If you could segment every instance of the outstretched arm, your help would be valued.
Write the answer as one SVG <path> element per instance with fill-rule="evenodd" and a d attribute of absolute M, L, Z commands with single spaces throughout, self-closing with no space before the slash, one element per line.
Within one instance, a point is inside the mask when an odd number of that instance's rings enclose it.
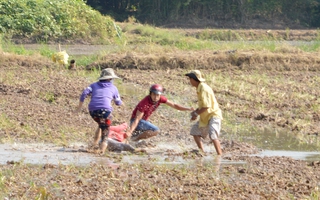
<path fill-rule="evenodd" d="M 174 103 L 168 100 L 167 100 L 166 104 L 169 106 L 178 110 L 185 111 L 192 111 L 195 110 L 191 107 L 185 107 L 181 105 Z"/>
<path fill-rule="evenodd" d="M 75 111 L 75 112 L 79 112 L 80 111 L 84 101 L 87 96 L 91 93 L 92 93 L 92 89 L 91 84 L 90 86 L 83 90 L 82 94 L 81 94 L 78 106 Z"/>
<path fill-rule="evenodd" d="M 79 102 L 78 106 L 74 112 L 79 112 L 81 110 L 83 103 L 84 102 L 79 101 Z"/>
<path fill-rule="evenodd" d="M 142 118 L 144 114 L 143 112 L 137 111 L 135 120 L 133 121 L 130 127 L 130 128 L 126 133 L 127 137 L 130 137 L 131 136 L 133 132 L 136 128 L 137 127 L 139 122 Z"/>

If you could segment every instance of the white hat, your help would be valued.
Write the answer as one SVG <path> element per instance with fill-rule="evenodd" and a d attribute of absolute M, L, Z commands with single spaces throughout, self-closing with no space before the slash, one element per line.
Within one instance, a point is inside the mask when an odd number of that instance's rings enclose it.
<path fill-rule="evenodd" d="M 118 78 L 120 77 L 116 76 L 112 68 L 107 68 L 103 69 L 99 78 L 99 80 L 104 80 Z"/>

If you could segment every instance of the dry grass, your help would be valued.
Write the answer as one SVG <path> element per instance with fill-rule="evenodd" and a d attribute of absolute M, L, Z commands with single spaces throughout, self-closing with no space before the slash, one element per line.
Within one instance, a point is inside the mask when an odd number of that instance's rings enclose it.
<path fill-rule="evenodd" d="M 196 106 L 195 90 L 188 83 L 184 74 L 190 69 L 197 68 L 202 70 L 209 85 L 213 88 L 224 114 L 223 131 L 232 134 L 252 128 L 275 127 L 297 135 L 313 135 L 313 142 L 318 142 L 320 115 L 319 110 L 319 57 L 317 53 L 307 53 L 294 49 L 279 49 L 275 52 L 265 51 L 195 51 L 189 52 L 175 50 L 148 54 L 137 51 L 119 54 L 109 54 L 86 68 L 113 67 L 122 80 L 116 83 L 121 87 L 130 86 L 134 91 L 122 95 L 126 106 L 114 110 L 114 124 L 129 120 L 132 109 L 141 97 L 145 94 L 152 83 L 161 83 L 166 89 L 166 95 L 179 104 Z M 319 199 L 319 161 L 309 164 L 283 157 L 262 158 L 242 156 L 245 145 L 239 146 L 233 141 L 229 144 L 225 144 L 225 153 L 230 153 L 228 146 L 238 150 L 238 154 L 225 155 L 224 160 L 244 160 L 248 164 L 243 166 L 222 166 L 218 171 L 210 165 L 201 165 L 201 158 L 194 156 L 188 157 L 197 163 L 194 167 L 157 165 L 152 160 L 131 165 L 122 163 L 116 168 L 98 164 L 82 167 L 71 165 L 29 165 L 14 161 L 0 167 L 0 198 L 19 199 L 177 199 L 291 199 Z M 55 65 L 50 60 L 33 56 L 21 56 L 5 53 L 0 53 L 0 100 L 1 122 L 0 137 L 2 142 L 40 142 L 67 145 L 74 141 L 87 142 L 91 140 L 96 126 L 84 107 L 80 115 L 71 115 L 77 103 L 81 91 L 97 78 L 99 71 L 85 71 L 81 69 L 70 71 Z M 150 118 L 160 125 L 162 134 L 154 138 L 155 142 L 188 140 L 189 113 L 179 113 L 172 109 L 162 108 Z M 109 153 L 109 158 L 120 163 L 122 155 Z M 242 121 L 243 130 L 237 130 L 235 122 Z M 164 152 L 171 159 L 180 155 Z"/>
<path fill-rule="evenodd" d="M 317 187 L 319 172 L 319 163 L 314 163 L 309 166 L 304 162 L 281 157 L 272 158 L 240 157 L 248 162 L 246 166 L 226 166 L 220 169 L 212 166 L 201 165 L 201 160 L 199 160 L 199 164 L 191 170 L 185 166 L 154 166 L 151 161 L 141 164 L 131 165 L 123 164 L 117 168 L 93 164 L 86 167 L 55 165 L 48 164 L 41 166 L 27 165 L 19 163 L 12 163 L 5 166 L 0 166 L 1 170 L 0 179 L 0 198 L 21 199 L 169 199 L 254 199 L 258 198 L 263 199 L 289 199 L 293 198 L 302 199 L 317 199 L 320 195 Z M 292 174 L 292 168 L 297 169 Z"/>
<path fill-rule="evenodd" d="M 219 69 L 232 69 L 230 68 L 248 70 L 259 69 L 273 71 L 319 71 L 320 58 L 318 53 L 307 53 L 299 51 L 288 51 L 284 53 L 280 53 L 284 49 L 281 49 L 276 52 L 260 51 L 240 51 L 234 50 L 221 52 L 217 51 L 178 51 L 166 53 L 167 52 L 153 53 L 147 53 L 131 52 L 120 54 L 109 54 L 100 59 L 100 60 L 89 65 L 86 67 L 89 69 L 99 66 L 102 68 L 108 67 L 126 69 L 175 69 L 181 68 L 182 69 L 190 69 L 194 68 L 201 69 L 210 69 L 214 70 Z"/>

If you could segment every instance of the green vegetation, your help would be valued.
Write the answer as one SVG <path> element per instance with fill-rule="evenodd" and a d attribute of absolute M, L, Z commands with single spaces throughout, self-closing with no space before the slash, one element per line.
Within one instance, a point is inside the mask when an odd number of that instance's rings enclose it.
<path fill-rule="evenodd" d="M 266 1 L 260 0 L 176 0 L 146 0 L 142 1 L 138 0 L 115 0 L 111 1 L 99 0 L 88 0 L 87 3 L 96 9 L 103 13 L 111 13 L 120 21 L 126 20 L 129 15 L 144 23 L 162 25 L 188 27 L 191 25 L 204 28 L 204 25 L 219 27 L 226 27 L 230 28 L 236 25 L 241 27 L 252 28 L 249 24 L 256 21 L 261 22 L 268 22 L 281 23 L 285 24 L 289 27 L 299 26 L 310 27 L 319 27 L 320 23 L 320 0 L 270 0 Z M 255 24 L 264 28 L 262 24 Z"/>
<path fill-rule="evenodd" d="M 28 39 L 32 41 L 43 42 L 47 42 L 48 40 L 61 41 L 75 40 L 82 41 L 89 41 L 95 43 L 110 43 L 116 37 L 121 36 L 121 29 L 114 23 L 113 19 L 108 16 L 103 16 L 97 11 L 88 6 L 81 0 L 70 1 L 62 0 L 53 1 L 47 0 L 13 0 L 9 1 L 5 0 L 0 0 L 0 31 L 6 39 L 17 39 L 21 38 Z"/>
<path fill-rule="evenodd" d="M 172 30 L 158 28 L 148 25 L 140 25 L 133 16 L 137 13 L 131 13 L 128 19 L 130 23 L 123 26 L 123 31 L 127 33 L 126 36 L 110 16 L 103 16 L 97 11 L 87 5 L 81 0 L 71 1 L 59 0 L 55 1 L 43 0 L 14 0 L 10 1 L 0 0 L 0 35 L 6 40 L 21 40 L 25 42 L 41 43 L 56 42 L 66 43 L 71 42 L 82 42 L 94 44 L 116 44 L 120 46 L 125 46 L 128 44 L 155 44 L 163 46 L 173 46 L 179 49 L 187 50 L 216 49 L 221 47 L 221 44 L 215 45 L 215 41 L 268 41 L 295 40 L 291 30 L 287 28 L 281 32 L 273 31 L 270 30 L 258 33 L 254 31 L 248 31 L 221 29 L 207 29 L 191 32 L 184 32 L 178 29 Z M 181 12 L 179 9 L 187 9 L 190 5 L 200 6 L 205 2 L 191 2 L 179 4 L 174 3 L 169 6 L 179 6 L 177 13 Z M 262 7 L 257 7 L 261 15 L 269 16 L 268 12 L 263 12 L 264 9 L 280 12 L 279 9 L 271 9 L 272 6 L 281 7 L 280 4 L 269 5 Z M 315 51 L 320 48 L 318 43 L 314 43 L 312 46 L 303 44 L 300 48 L 306 51 Z M 251 7 L 257 6 L 260 3 L 253 1 L 244 2 L 243 8 L 246 7 L 245 11 L 252 11 Z M 138 7 L 133 0 L 130 6 L 140 9 L 148 5 L 148 2 L 141 3 Z M 319 40 L 319 30 L 315 33 L 310 33 L 310 37 L 308 40 Z M 214 0 L 211 4 L 216 6 L 211 9 L 217 9 L 225 4 Z M 24 48 L 10 50 L 19 54 L 26 54 Z M 43 49 L 42 55 L 48 55 L 52 53 Z M 98 4 L 103 4 L 103 2 L 95 1 L 95 6 L 99 8 Z M 6 43 L 6 50 L 13 46 Z M 187 15 L 181 16 L 178 13 L 177 18 L 184 17 Z M 212 5 L 206 1 L 206 6 Z M 300 5 L 307 6 L 308 2 Z M 91 0 L 87 4 L 92 5 Z M 105 3 L 109 5 L 111 9 L 115 7 Z M 160 2 L 159 4 L 165 4 L 165 2 Z M 219 14 L 220 12 L 209 12 Z M 152 7 L 156 6 L 153 2 Z M 231 9 L 230 12 L 236 12 Z"/>

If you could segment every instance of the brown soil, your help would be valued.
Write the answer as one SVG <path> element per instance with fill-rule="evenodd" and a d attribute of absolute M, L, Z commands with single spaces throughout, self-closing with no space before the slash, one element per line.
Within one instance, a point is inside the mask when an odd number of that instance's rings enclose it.
<path fill-rule="evenodd" d="M 245 165 L 227 165 L 220 168 L 201 164 L 201 155 L 189 149 L 182 153 L 168 151 L 163 153 L 173 157 L 178 156 L 197 161 L 200 159 L 199 164 L 191 168 L 184 166 L 172 167 L 152 164 L 152 160 L 145 163 L 132 165 L 120 162 L 123 155 L 109 152 L 105 155 L 121 165 L 116 168 L 96 164 L 84 167 L 53 165 L 36 166 L 13 162 L 0 166 L 0 193 L 4 193 L 4 199 L 169 199 L 318 199 L 320 194 L 318 189 L 320 185 L 320 162 L 309 163 L 284 157 L 268 157 L 262 158 L 249 155 L 258 151 L 254 146 L 242 142 L 226 140 L 222 136 L 223 160 L 246 161 Z M 109 55 L 85 68 L 90 69 L 98 66 L 115 68 L 116 72 L 123 80 L 124 84 L 131 85 L 137 92 L 144 93 L 152 83 L 159 82 L 165 86 L 167 94 L 185 98 L 192 102 L 197 101 L 183 74 L 193 66 L 197 66 L 206 74 L 212 72 L 239 80 L 247 81 L 245 75 L 262 74 L 267 77 L 287 77 L 288 83 L 271 82 L 265 85 L 274 89 L 273 92 L 286 93 L 287 97 L 280 100 L 269 100 L 268 95 L 261 90 L 256 99 L 251 99 L 243 94 L 223 88 L 213 88 L 218 98 L 224 113 L 232 113 L 241 121 L 249 120 L 253 126 L 262 127 L 266 125 L 284 129 L 291 132 L 318 135 L 320 126 L 320 111 L 311 108 L 319 103 L 318 80 L 320 59 L 318 54 L 296 52 L 262 54 L 254 51 L 250 52 L 177 52 L 160 55 L 144 55 L 137 53 L 118 55 Z M 91 82 L 79 75 L 85 71 L 84 67 L 80 67 L 76 70 L 64 70 L 45 58 L 19 56 L 1 52 L 0 59 L 1 80 L 0 85 L 0 110 L 3 117 L 0 132 L 1 143 L 12 142 L 20 142 L 27 143 L 36 142 L 53 143 L 67 146 L 71 141 L 91 143 L 95 126 L 85 107 L 80 115 L 72 114 L 81 92 Z M 181 118 L 176 118 L 176 111 L 170 110 L 160 110 L 151 117 L 162 130 L 160 135 L 151 139 L 150 144 L 156 146 L 157 142 L 174 141 L 194 145 L 193 139 L 188 135 L 189 127 Z M 115 107 L 113 124 L 128 121 L 132 110 L 139 99 L 138 95 L 128 93 L 122 95 L 125 107 Z M 310 99 L 306 98 L 304 102 L 291 98 L 293 92 L 311 95 Z M 273 112 L 262 113 L 253 106 L 261 103 Z M 290 116 L 282 114 L 303 106 L 305 113 L 292 112 Z M 308 120 L 310 124 L 298 124 L 302 120 Z M 185 83 L 183 87 L 179 83 Z"/>

